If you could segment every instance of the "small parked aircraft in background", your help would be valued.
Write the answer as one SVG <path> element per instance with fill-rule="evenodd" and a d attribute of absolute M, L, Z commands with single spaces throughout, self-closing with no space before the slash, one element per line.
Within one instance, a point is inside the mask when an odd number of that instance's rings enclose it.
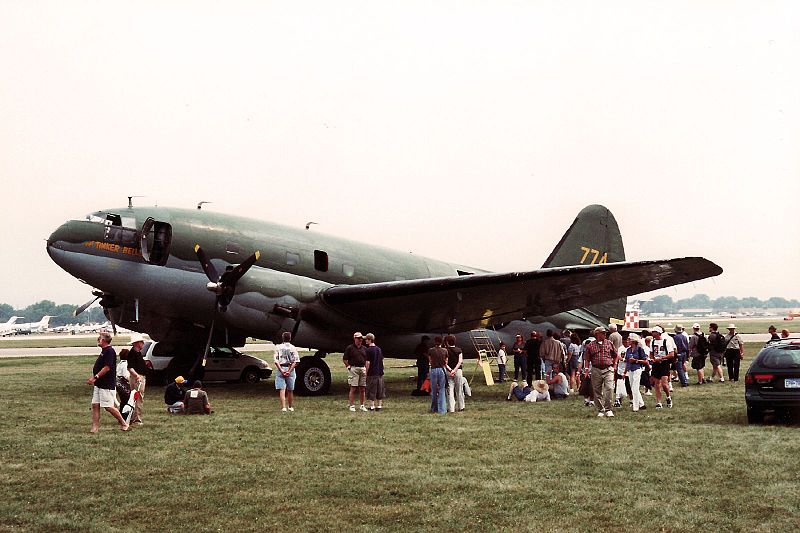
<path fill-rule="evenodd" d="M 8 335 L 13 335 L 15 331 L 13 328 L 13 326 L 20 317 L 16 316 L 13 316 L 8 319 L 10 320 L 0 324 L 0 337 Z"/>
<path fill-rule="evenodd" d="M 11 334 L 20 335 L 35 333 L 42 333 L 48 330 L 49 321 L 53 316 L 45 315 L 39 322 L 19 323 L 15 322 L 9 325 L 11 329 Z M 14 318 L 20 318 L 19 316 Z"/>

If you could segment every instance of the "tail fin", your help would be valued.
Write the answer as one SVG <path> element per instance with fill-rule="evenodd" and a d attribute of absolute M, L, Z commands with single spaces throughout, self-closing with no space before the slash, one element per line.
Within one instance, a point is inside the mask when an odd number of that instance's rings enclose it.
<path fill-rule="evenodd" d="M 625 261 L 624 247 L 618 225 L 613 215 L 606 207 L 599 205 L 590 205 L 581 210 L 570 227 L 565 233 L 545 262 L 542 268 L 548 268 L 586 264 L 599 264 Z M 586 309 L 604 320 L 616 319 L 623 320 L 626 306 L 626 297 L 611 301 L 587 306 Z"/>

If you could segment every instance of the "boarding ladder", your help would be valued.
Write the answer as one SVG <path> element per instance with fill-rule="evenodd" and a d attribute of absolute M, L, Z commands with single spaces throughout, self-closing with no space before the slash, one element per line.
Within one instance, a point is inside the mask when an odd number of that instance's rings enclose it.
<path fill-rule="evenodd" d="M 470 379 L 470 384 L 477 373 L 483 373 L 486 378 L 487 385 L 493 385 L 494 383 L 491 373 L 491 364 L 496 361 L 497 353 L 494 343 L 487 329 L 476 329 L 469 332 L 473 346 L 478 355 L 477 365 Z"/>

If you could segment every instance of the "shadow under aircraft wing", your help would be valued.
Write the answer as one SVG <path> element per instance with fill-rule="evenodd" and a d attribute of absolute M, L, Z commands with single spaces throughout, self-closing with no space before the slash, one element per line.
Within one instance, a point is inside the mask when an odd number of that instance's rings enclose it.
<path fill-rule="evenodd" d="M 326 305 L 361 322 L 401 332 L 460 332 L 533 316 L 547 316 L 614 299 L 680 284 L 722 274 L 722 268 L 701 256 L 673 259 L 548 268 L 525 272 L 494 273 L 354 285 L 337 285 L 322 291 L 319 297 Z"/>

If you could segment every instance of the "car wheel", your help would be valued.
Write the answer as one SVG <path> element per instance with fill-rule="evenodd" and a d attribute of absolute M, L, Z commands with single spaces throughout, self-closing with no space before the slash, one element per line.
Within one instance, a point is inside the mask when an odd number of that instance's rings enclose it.
<path fill-rule="evenodd" d="M 748 423 L 753 424 L 759 424 L 763 423 L 764 419 L 764 412 L 760 409 L 749 406 L 747 408 L 747 413 Z"/>
<path fill-rule="evenodd" d="M 302 395 L 315 396 L 327 394 L 330 388 L 331 382 L 331 376 L 330 371 L 326 363 L 320 357 L 308 356 L 302 358 L 297 367 L 297 372 L 296 391 Z"/>
<path fill-rule="evenodd" d="M 260 380 L 258 369 L 251 367 L 247 367 L 242 373 L 241 378 L 242 383 L 249 383 L 251 384 L 258 383 Z"/>

